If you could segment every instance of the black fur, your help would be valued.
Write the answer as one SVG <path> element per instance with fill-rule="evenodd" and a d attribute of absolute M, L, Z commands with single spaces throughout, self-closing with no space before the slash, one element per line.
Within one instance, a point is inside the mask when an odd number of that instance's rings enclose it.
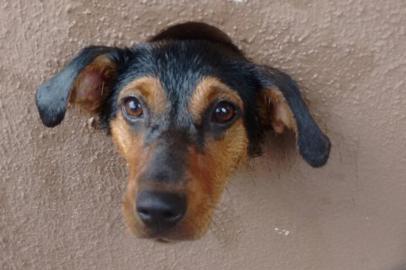
<path fill-rule="evenodd" d="M 59 124 L 64 118 L 69 97 L 73 84 L 80 71 L 93 61 L 97 56 L 111 52 L 115 50 L 114 48 L 99 46 L 92 46 L 84 49 L 60 72 L 40 86 L 36 94 L 36 103 L 42 122 L 48 127 L 53 127 Z"/>
<path fill-rule="evenodd" d="M 146 43 L 138 45 L 130 49 L 123 49 L 104 47 L 89 47 L 85 49 L 76 57 L 61 71 L 38 89 L 36 99 L 41 118 L 45 125 L 51 127 L 58 125 L 63 119 L 73 82 L 82 69 L 96 57 L 102 54 L 108 55 L 118 66 L 117 76 L 111 95 L 107 98 L 100 114 L 101 125 L 108 128 L 110 120 L 115 117 L 118 106 L 117 97 L 121 89 L 130 82 L 138 78 L 146 76 L 152 76 L 159 79 L 170 101 L 170 111 L 165 118 L 148 119 L 146 137 L 153 141 L 156 135 L 169 129 L 174 132 L 182 132 L 185 143 L 193 143 L 203 146 L 206 136 L 213 136 L 204 125 L 199 127 L 194 124 L 187 109 L 187 103 L 196 86 L 203 77 L 208 76 L 215 77 L 236 91 L 244 102 L 245 112 L 242 116 L 246 127 L 250 143 L 249 153 L 254 154 L 259 152 L 261 139 L 265 129 L 261 124 L 259 117 L 257 98 L 261 91 L 267 87 L 275 85 L 281 90 L 296 118 L 298 129 L 298 142 L 299 150 L 304 159 L 313 167 L 318 167 L 324 165 L 329 157 L 330 143 L 328 139 L 321 131 L 310 115 L 302 99 L 296 84 L 288 75 L 275 69 L 258 66 L 247 60 L 244 56 L 225 34 L 214 27 L 199 23 L 189 23 L 171 28 L 159 34 Z"/>

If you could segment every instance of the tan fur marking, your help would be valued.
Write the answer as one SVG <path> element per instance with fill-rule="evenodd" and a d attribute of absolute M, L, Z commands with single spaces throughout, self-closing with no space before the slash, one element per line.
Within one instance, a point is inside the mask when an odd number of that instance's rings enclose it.
<path fill-rule="evenodd" d="M 285 127 L 295 132 L 297 136 L 297 126 L 296 121 L 292 112 L 283 95 L 279 89 L 275 87 L 268 89 L 264 90 L 262 96 L 263 101 L 262 103 L 264 107 L 262 110 L 261 114 L 268 114 L 262 116 L 266 119 L 270 118 L 272 126 L 276 133 L 280 134 L 284 132 Z"/>
<path fill-rule="evenodd" d="M 142 224 L 135 215 L 135 211 L 134 206 L 138 189 L 138 180 L 139 176 L 144 170 L 150 158 L 150 153 L 151 149 L 146 149 L 143 145 L 143 136 L 135 134 L 130 128 L 120 113 L 119 113 L 115 119 L 110 123 L 113 140 L 122 156 L 126 159 L 128 166 L 129 173 L 127 189 L 123 199 L 123 214 L 131 231 L 138 236 L 143 236 L 144 233 Z"/>
<path fill-rule="evenodd" d="M 200 124 L 202 114 L 212 102 L 216 99 L 223 99 L 228 100 L 233 102 L 243 110 L 243 103 L 241 99 L 237 93 L 221 82 L 217 79 L 213 77 L 206 77 L 198 84 L 189 103 L 189 109 L 195 122 Z"/>
<path fill-rule="evenodd" d="M 87 66 L 80 73 L 74 83 L 69 100 L 71 104 L 79 105 L 79 107 L 89 112 L 94 113 L 99 110 L 105 98 L 107 97 L 111 90 L 111 81 L 116 75 L 116 66 L 107 56 L 102 55 L 95 58 L 95 60 Z"/>
<path fill-rule="evenodd" d="M 211 139 L 207 142 L 204 153 L 198 153 L 195 149 L 191 148 L 189 152 L 188 161 L 188 172 L 190 181 L 188 183 L 188 208 L 184 226 L 185 233 L 189 232 L 195 239 L 205 233 L 210 223 L 213 212 L 221 197 L 228 179 L 235 169 L 247 160 L 248 139 L 246 133 L 242 120 L 238 120 L 226 133 L 222 140 L 217 140 Z"/>
<path fill-rule="evenodd" d="M 159 80 L 155 78 L 151 77 L 142 77 L 131 82 L 120 92 L 119 99 L 126 96 L 133 94 L 140 94 L 144 99 L 148 106 L 153 112 L 158 114 L 164 112 L 168 106 L 167 102 L 167 98 L 164 90 Z"/>

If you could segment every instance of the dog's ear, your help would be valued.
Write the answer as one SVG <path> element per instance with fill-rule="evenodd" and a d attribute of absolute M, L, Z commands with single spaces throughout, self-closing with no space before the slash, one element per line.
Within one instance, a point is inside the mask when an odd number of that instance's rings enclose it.
<path fill-rule="evenodd" d="M 40 86 L 36 93 L 36 104 L 43 124 L 49 127 L 53 127 L 61 123 L 65 114 L 68 103 L 77 104 L 82 108 L 92 113 L 96 113 L 102 105 L 105 99 L 110 93 L 113 84 L 116 78 L 117 70 L 125 59 L 126 51 L 122 49 L 100 46 L 92 46 L 84 49 L 67 64 L 62 70 Z"/>
<path fill-rule="evenodd" d="M 290 129 L 295 133 L 300 154 L 312 167 L 322 167 L 327 161 L 329 156 L 331 144 L 328 138 L 320 129 L 310 114 L 302 98 L 298 87 L 294 80 L 288 75 L 276 69 L 264 66 L 256 66 L 257 76 L 262 88 L 259 95 L 260 110 L 261 118 L 271 124 L 276 133 L 281 133 L 286 129 Z"/>

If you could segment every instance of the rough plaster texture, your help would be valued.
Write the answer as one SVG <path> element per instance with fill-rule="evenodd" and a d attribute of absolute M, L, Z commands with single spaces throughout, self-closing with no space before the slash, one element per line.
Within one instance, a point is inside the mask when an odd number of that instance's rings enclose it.
<path fill-rule="evenodd" d="M 406 3 L 402 0 L 341 0 L 309 0 L 169 1 L 94 0 L 84 1 L 66 0 L 54 1 L 2 0 L 0 7 L 0 269 L 262 269 L 399 270 L 406 262 Z M 34 94 L 36 87 L 64 64 L 79 49 L 88 44 L 129 45 L 142 40 L 169 24 L 189 20 L 201 20 L 221 27 L 256 61 L 276 66 L 290 72 L 300 83 L 311 111 L 332 140 L 333 150 L 328 165 L 321 169 L 312 169 L 302 161 L 295 151 L 292 138 L 270 138 L 266 155 L 251 162 L 248 169 L 237 174 L 229 185 L 210 232 L 200 241 L 165 245 L 133 238 L 126 229 L 120 213 L 121 196 L 126 186 L 126 170 L 124 162 L 117 156 L 109 137 L 86 126 L 87 119 L 74 110 L 69 112 L 64 123 L 54 129 L 45 129 L 40 123 L 34 104 Z"/>

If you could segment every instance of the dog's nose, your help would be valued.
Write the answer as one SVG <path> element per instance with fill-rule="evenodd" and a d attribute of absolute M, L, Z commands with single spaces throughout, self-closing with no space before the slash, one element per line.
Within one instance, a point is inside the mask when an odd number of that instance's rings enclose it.
<path fill-rule="evenodd" d="M 159 192 L 147 191 L 143 191 L 138 194 L 136 203 L 136 207 L 137 213 L 142 222 L 150 229 L 151 229 L 155 232 L 159 232 L 164 231 L 172 227 L 178 223 L 183 217 L 186 211 L 186 200 L 185 196 L 180 194 L 175 193 Z"/>

